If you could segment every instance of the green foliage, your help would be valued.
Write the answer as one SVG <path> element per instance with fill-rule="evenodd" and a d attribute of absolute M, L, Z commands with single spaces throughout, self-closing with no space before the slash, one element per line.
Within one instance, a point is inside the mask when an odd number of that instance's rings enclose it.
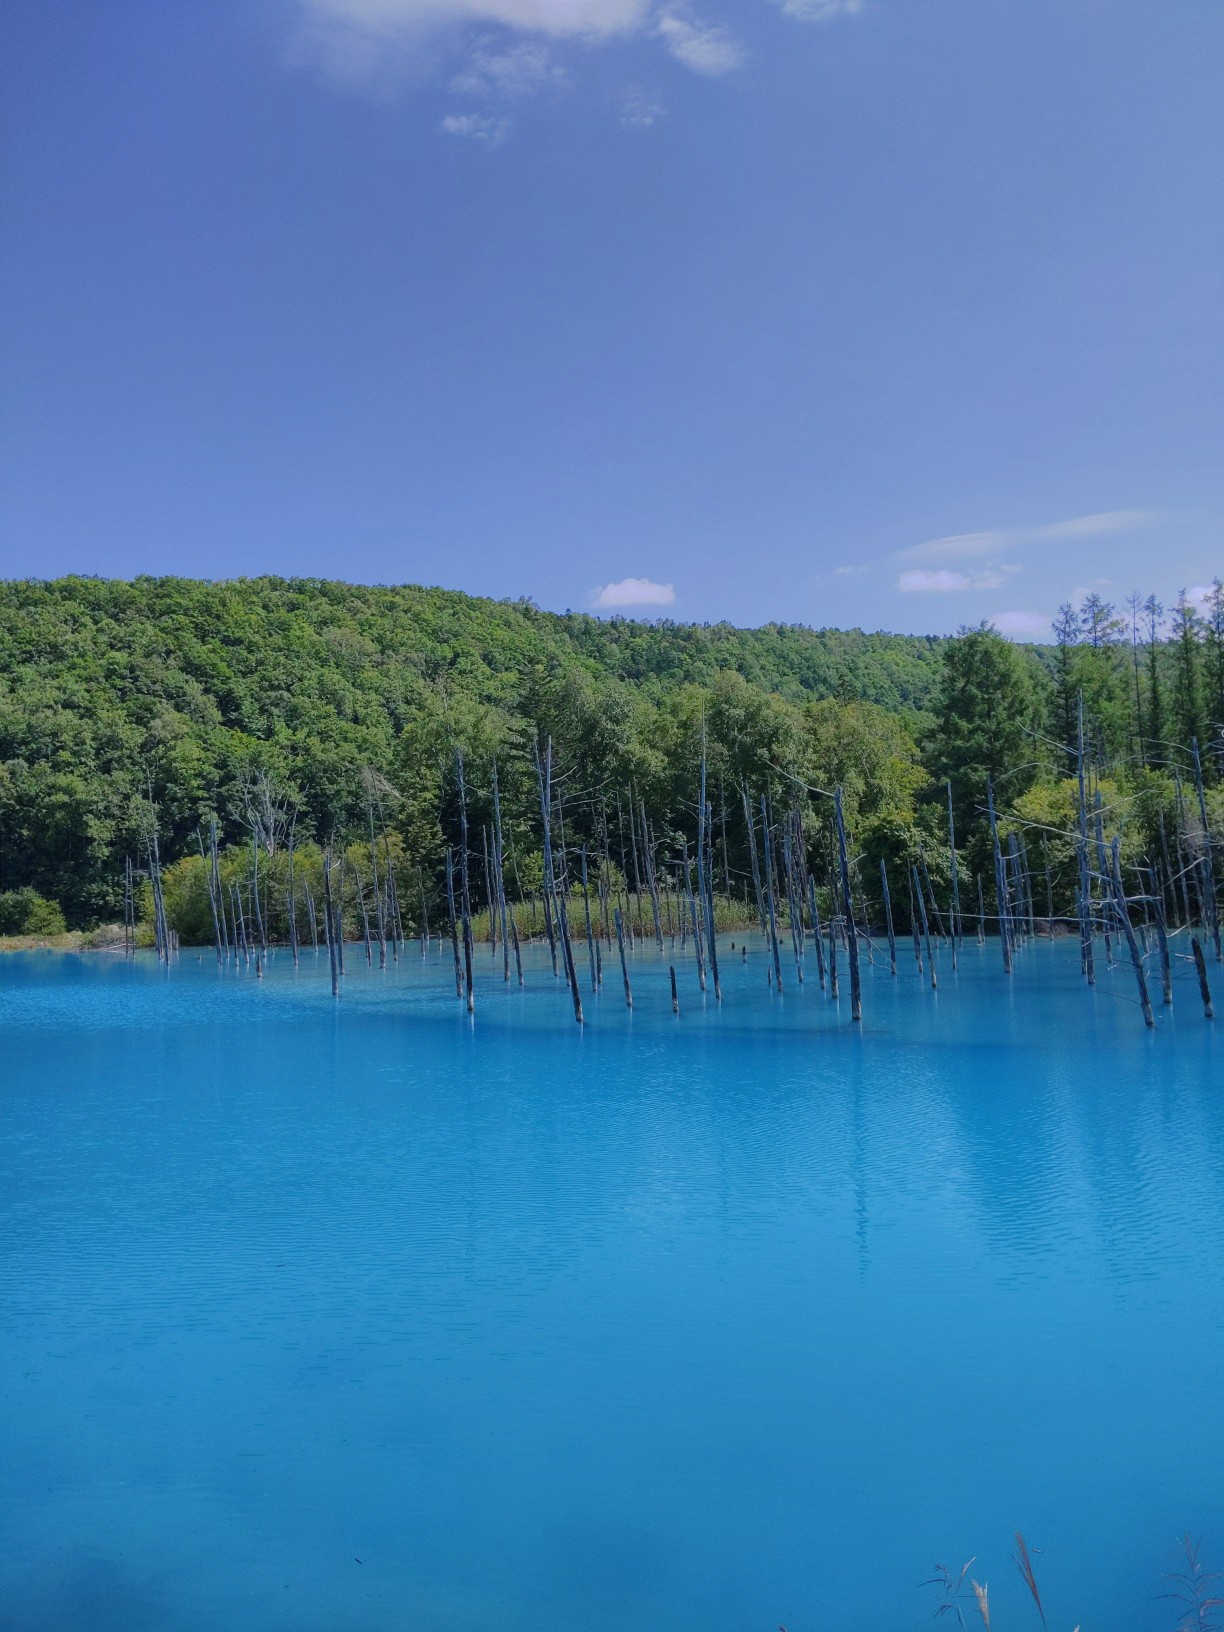
<path fill-rule="evenodd" d="M 1039 767 L 1035 733 L 1037 721 L 1037 677 L 1031 660 L 986 623 L 977 628 L 965 628 L 945 649 L 940 688 L 935 703 L 935 724 L 929 740 L 928 762 L 937 779 L 951 781 L 958 830 L 967 836 L 980 821 L 986 780 L 994 779 L 997 799 L 1015 798 L 1034 780 Z"/>
<path fill-rule="evenodd" d="M 24 926 L 24 933 L 28 935 L 53 937 L 65 933 L 67 927 L 63 912 L 57 903 L 36 896 L 27 914 Z"/>
<path fill-rule="evenodd" d="M 0 893 L 0 935 L 14 935 L 24 933 L 26 920 L 32 902 L 41 899 L 33 889 L 25 888 Z"/>
<path fill-rule="evenodd" d="M 1201 641 L 1203 632 L 1202 620 L 1182 590 L 1173 613 L 1172 634 L 1174 673 L 1172 693 L 1172 710 L 1177 741 L 1187 745 L 1193 738 L 1202 743 L 1205 737 L 1206 717 L 1203 702 Z"/>
<path fill-rule="evenodd" d="M 187 942 L 213 937 L 199 834 L 217 821 L 227 913 L 234 888 L 252 909 L 251 827 L 276 829 L 262 844 L 260 901 L 271 937 L 287 934 L 287 832 L 295 833 L 298 891 L 321 896 L 321 845 L 347 848 L 344 893 L 348 928 L 359 924 L 358 887 L 369 896 L 369 829 L 391 847 L 406 921 L 442 921 L 445 854 L 460 844 L 459 752 L 463 757 L 474 904 L 484 907 L 481 855 L 494 821 L 492 786 L 496 767 L 510 897 L 526 902 L 541 889 L 541 823 L 534 753 L 551 740 L 569 854 L 609 852 L 620 872 L 632 873 L 633 823 L 648 822 L 663 865 L 695 840 L 698 766 L 705 752 L 719 888 L 741 898 L 751 874 L 743 796 L 768 797 L 775 820 L 801 805 L 810 858 L 822 878 L 829 859 L 829 791 L 841 786 L 859 873 L 871 899 L 883 858 L 904 900 L 911 866 L 921 859 L 940 891 L 950 878 L 945 781 L 951 780 L 963 879 L 989 867 L 982 826 L 986 776 L 993 777 L 1000 818 L 1046 825 L 1056 889 L 1064 889 L 1067 775 L 1082 695 L 1091 760 L 1116 793 L 1127 855 L 1156 854 L 1161 813 L 1171 833 L 1181 820 L 1170 772 L 1188 775 L 1188 727 L 1200 738 L 1213 822 L 1224 759 L 1224 586 L 1200 615 L 1183 597 L 1168 632 L 1158 602 L 1133 599 L 1128 623 L 1096 595 L 1060 612 L 1054 647 L 1022 649 L 982 625 L 948 641 L 774 625 L 756 630 L 545 614 L 528 602 L 494 602 L 438 590 L 266 578 L 224 583 L 144 578 L 129 583 L 72 578 L 0 584 L 0 891 L 29 893 L 76 926 L 121 918 L 124 857 L 143 869 L 155 809 L 170 920 Z M 1041 868 L 1037 828 L 1025 830 L 1031 866 Z"/>
<path fill-rule="evenodd" d="M 1077 783 L 1073 778 L 1038 783 L 1016 799 L 1000 825 L 1003 836 L 1014 830 L 1027 849 L 1038 912 L 1045 912 L 1047 879 L 1056 915 L 1070 916 L 1074 909 L 1077 876 L 1076 837 L 1078 820 Z M 1108 778 L 1095 784 L 1101 798 L 1103 839 L 1107 849 L 1116 835 L 1120 838 L 1123 864 L 1129 866 L 1149 854 L 1158 854 L 1142 814 L 1144 807 L 1134 790 Z M 1096 869 L 1096 853 L 1093 849 L 1091 866 Z M 1095 830 L 1090 821 L 1090 832 L 1095 846 Z"/>
<path fill-rule="evenodd" d="M 66 929 L 64 915 L 57 904 L 43 897 L 28 886 L 0 893 L 0 934 L 50 937 L 63 934 Z"/>
<path fill-rule="evenodd" d="M 205 859 L 198 853 L 178 859 L 163 869 L 163 894 L 168 922 L 186 945 L 212 942 L 214 930 Z M 333 893 L 346 918 L 346 934 L 361 931 L 361 903 L 364 898 L 372 926 L 376 920 L 368 845 L 357 839 L 343 849 L 343 873 L 340 866 L 341 850 L 334 852 Z M 269 941 L 286 942 L 290 939 L 289 892 L 291 866 L 289 850 L 280 847 L 272 856 L 260 852 L 258 868 L 259 912 Z M 229 847 L 219 855 L 219 868 L 226 923 L 235 922 L 235 896 L 252 946 L 258 942 L 253 855 L 251 844 Z M 317 905 L 322 938 L 323 854 L 319 845 L 309 841 L 295 848 L 292 863 L 297 936 L 304 945 L 312 939 L 306 900 L 309 891 Z M 399 878 L 406 877 L 406 853 L 397 833 L 378 840 L 379 871 L 383 871 L 387 852 Z M 140 919 L 152 935 L 153 915 L 152 893 L 146 883 L 139 894 Z"/>
<path fill-rule="evenodd" d="M 521 840 L 531 792 L 529 748 L 533 733 L 552 734 L 572 782 L 660 787 L 669 773 L 657 750 L 657 715 L 687 686 L 800 702 L 813 695 L 859 697 L 904 714 L 923 707 L 933 690 L 940 646 L 937 641 L 777 626 L 755 631 L 549 615 L 526 601 L 494 602 L 440 590 L 265 578 L 219 583 L 170 578 L 115 581 L 70 577 L 0 584 L 0 889 L 28 885 L 59 901 L 74 924 L 120 917 L 123 857 L 141 857 L 146 794 L 157 804 L 164 854 L 170 859 L 194 850 L 196 825 L 215 811 L 225 844 L 240 840 L 241 779 L 260 766 L 293 794 L 303 833 L 318 838 L 362 824 L 360 771 L 371 766 L 401 789 L 397 818 L 412 866 L 435 871 L 443 846 L 452 740 L 461 738 L 482 787 L 493 751 L 505 759 L 513 817 Z M 758 748 L 728 725 L 728 751 L 745 769 Z"/>

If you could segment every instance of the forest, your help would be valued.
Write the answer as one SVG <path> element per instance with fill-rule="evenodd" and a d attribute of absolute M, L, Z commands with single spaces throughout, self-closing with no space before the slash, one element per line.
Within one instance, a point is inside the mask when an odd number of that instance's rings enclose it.
<path fill-rule="evenodd" d="M 686 854 L 704 842 L 719 912 L 750 908 L 757 827 L 786 824 L 820 880 L 835 873 L 831 793 L 841 789 L 855 882 L 869 924 L 881 910 L 881 861 L 901 884 L 897 921 L 907 925 L 912 883 L 945 901 L 959 848 L 964 889 L 976 875 L 992 891 L 988 788 L 1005 844 L 1014 833 L 1049 916 L 1072 916 L 1077 888 L 1076 832 L 1085 770 L 1098 835 L 1132 872 L 1162 862 L 1169 880 L 1181 872 L 1171 852 L 1208 857 L 1224 833 L 1224 584 L 1168 608 L 1136 595 L 1121 609 L 1093 594 L 1059 611 L 1047 645 L 1016 646 L 984 624 L 943 640 L 775 624 L 756 629 L 544 613 L 529 601 L 495 602 L 443 590 L 265 578 L 238 581 L 61 579 L 0 585 L 0 934 L 115 922 L 138 889 L 145 917 L 154 844 L 170 921 L 184 940 L 213 938 L 207 884 L 215 844 L 217 879 L 266 919 L 265 933 L 286 935 L 285 852 L 320 892 L 324 848 L 352 856 L 353 918 L 379 901 L 415 933 L 445 901 L 448 860 L 468 862 L 476 907 L 495 904 L 488 858 L 495 823 L 502 831 L 508 897 L 534 902 L 547 863 L 538 771 L 547 751 L 560 853 L 639 881 L 656 868 L 682 894 Z"/>

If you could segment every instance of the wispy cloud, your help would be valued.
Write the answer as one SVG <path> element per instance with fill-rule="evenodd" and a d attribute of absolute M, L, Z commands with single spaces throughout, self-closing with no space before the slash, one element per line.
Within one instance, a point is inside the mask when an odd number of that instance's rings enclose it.
<path fill-rule="evenodd" d="M 632 90 L 625 94 L 621 102 L 620 121 L 622 128 L 633 131 L 644 131 L 652 128 L 659 119 L 665 116 L 666 110 L 657 99 L 640 90 Z"/>
<path fill-rule="evenodd" d="M 997 553 L 1005 547 L 1012 535 L 994 530 L 941 537 L 894 552 L 893 559 L 900 561 L 950 561 L 979 559 Z"/>
<path fill-rule="evenodd" d="M 744 59 L 743 49 L 733 35 L 725 28 L 703 22 L 685 10 L 675 7 L 664 11 L 657 20 L 655 30 L 673 56 L 693 71 L 712 77 L 723 75 L 740 67 Z"/>
<path fill-rule="evenodd" d="M 397 74 L 434 73 L 476 28 L 484 31 L 467 50 L 467 58 L 451 84 L 462 95 L 520 97 L 540 90 L 564 76 L 564 68 L 549 48 L 571 40 L 590 45 L 634 37 L 652 37 L 678 61 L 695 73 L 714 78 L 734 70 L 745 60 L 742 45 L 727 28 L 698 16 L 684 0 L 292 0 L 298 25 L 292 56 L 297 63 L 313 63 L 344 83 L 391 79 Z M 621 119 L 628 128 L 647 128 L 657 113 L 642 109 Z M 491 28 L 509 32 L 508 45 L 486 33 Z"/>
<path fill-rule="evenodd" d="M 622 609 L 631 607 L 672 605 L 675 600 L 674 585 L 655 582 L 645 578 L 631 577 L 603 586 L 596 591 L 592 601 L 593 608 L 609 610 Z"/>
<path fill-rule="evenodd" d="M 557 84 L 565 78 L 564 70 L 554 58 L 549 46 L 542 41 L 528 40 L 500 49 L 486 38 L 476 42 L 463 69 L 451 82 L 451 88 L 460 95 L 520 97 L 532 94 L 551 84 Z"/>
<path fill-rule="evenodd" d="M 1140 528 L 1158 519 L 1159 511 L 1135 509 L 1089 514 L 1038 526 L 1003 530 L 991 530 L 952 535 L 923 542 L 895 552 L 893 559 L 900 561 L 933 562 L 949 562 L 989 558 L 1002 552 L 1036 544 L 1080 540 L 1111 535 Z"/>
<path fill-rule="evenodd" d="M 492 146 L 500 144 L 508 133 L 510 126 L 507 120 L 474 114 L 448 115 L 440 122 L 439 130 L 445 134 L 466 138 Z"/>
<path fill-rule="evenodd" d="M 1143 527 L 1159 519 L 1160 512 L 1148 509 L 1135 509 L 1120 511 L 1094 513 L 1032 529 L 1034 539 L 1051 541 L 1072 540 L 1114 534 Z"/>
<path fill-rule="evenodd" d="M 604 37 L 630 32 L 642 25 L 649 11 L 646 0 L 506 0 L 297 0 L 304 25 L 323 54 L 333 50 L 350 57 L 356 45 L 377 51 L 417 38 L 441 25 L 468 22 L 500 24 L 510 29 L 546 36 Z"/>

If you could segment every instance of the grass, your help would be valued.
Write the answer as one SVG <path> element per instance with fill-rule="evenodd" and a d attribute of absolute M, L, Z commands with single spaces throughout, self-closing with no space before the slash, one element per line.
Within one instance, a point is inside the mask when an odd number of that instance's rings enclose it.
<path fill-rule="evenodd" d="M 0 935 L 0 953 L 39 950 L 49 950 L 69 952 L 122 950 L 124 943 L 123 925 L 102 925 L 90 931 L 75 930 L 53 935 Z"/>
<path fill-rule="evenodd" d="M 1169 1632 L 1224 1632 L 1224 1600 L 1214 1585 L 1224 1579 L 1221 1572 L 1208 1570 L 1202 1557 L 1202 1541 L 1185 1533 L 1178 1543 L 1184 1559 L 1183 1567 L 1164 1576 L 1170 1590 L 1159 1596 L 1180 1606 L 1178 1615 Z M 969 1575 L 977 1557 L 973 1557 L 956 1573 L 943 1564 L 936 1565 L 934 1576 L 921 1585 L 938 1588 L 939 1600 L 935 1612 L 936 1620 L 948 1616 L 964 1632 L 970 1632 L 970 1620 L 975 1612 L 985 1632 L 992 1632 L 988 1587 Z M 1036 1578 L 1031 1552 L 1021 1532 L 1015 1531 L 1016 1552 L 1011 1557 L 1029 1591 L 1043 1630 L 1048 1624 Z"/>
<path fill-rule="evenodd" d="M 1193 1540 L 1187 1532 L 1178 1543 L 1184 1558 L 1183 1568 L 1164 1576 L 1171 1590 L 1159 1596 L 1180 1606 L 1179 1615 L 1170 1632 L 1224 1632 L 1224 1597 L 1220 1596 L 1213 1585 L 1223 1579 L 1220 1572 L 1208 1570 L 1203 1561 L 1201 1539 Z M 952 1619 L 963 1632 L 970 1632 L 970 1621 L 975 1613 L 985 1632 L 991 1632 L 991 1615 L 987 1585 L 969 1576 L 977 1557 L 973 1557 L 956 1572 L 941 1564 L 936 1565 L 934 1576 L 921 1585 L 938 1589 L 939 1598 L 934 1617 Z M 1032 1555 L 1022 1533 L 1016 1530 L 1013 1561 L 1027 1587 L 1043 1630 L 1049 1628 L 1035 1573 Z"/>
<path fill-rule="evenodd" d="M 1177 1632 L 1219 1632 L 1224 1623 L 1220 1613 L 1224 1608 L 1224 1599 L 1212 1590 L 1212 1584 L 1221 1579 L 1220 1572 L 1208 1571 L 1202 1563 L 1202 1538 L 1193 1541 L 1187 1532 L 1182 1538 L 1181 1546 L 1185 1561 L 1184 1569 L 1165 1576 L 1172 1590 L 1162 1596 L 1182 1604 L 1182 1612 L 1177 1623 Z"/>

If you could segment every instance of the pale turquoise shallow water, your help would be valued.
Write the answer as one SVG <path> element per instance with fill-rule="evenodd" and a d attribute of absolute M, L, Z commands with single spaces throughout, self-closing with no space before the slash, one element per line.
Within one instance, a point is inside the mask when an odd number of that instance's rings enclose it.
<path fill-rule="evenodd" d="M 28 955 L 0 958 L 0 1380 L 0 1627 L 10 1632 L 552 1632 L 646 1627 L 705 1632 L 928 1627 L 936 1599 L 916 1587 L 938 1559 L 989 1578 L 998 1626 L 1036 1626 L 1008 1557 L 1013 1525 L 1035 1546 L 1051 1625 L 1115 1632 L 1172 1626 L 1177 1606 L 1155 1601 L 1187 1525 L 1224 1561 L 1224 1054 L 1182 976 L 1175 1013 L 1145 1035 L 1125 970 L 1085 993 L 1072 947 L 1033 945 L 1006 988 L 995 948 L 968 948 L 934 1000 L 903 958 L 901 979 L 869 971 L 862 1034 L 814 988 L 772 998 L 758 952 L 747 970 L 724 950 L 726 1001 L 702 1005 L 691 966 L 681 967 L 682 1018 L 671 1016 L 664 965 L 640 956 L 631 1018 L 611 977 L 582 1034 L 535 953 L 525 991 L 505 989 L 481 954 L 476 1024 L 457 1005 L 446 963 L 411 950 L 397 969 L 369 971 L 352 948 L 344 998 L 333 1005 L 323 964 L 277 956 L 262 982 L 186 953 L 168 973 L 151 961 Z"/>

